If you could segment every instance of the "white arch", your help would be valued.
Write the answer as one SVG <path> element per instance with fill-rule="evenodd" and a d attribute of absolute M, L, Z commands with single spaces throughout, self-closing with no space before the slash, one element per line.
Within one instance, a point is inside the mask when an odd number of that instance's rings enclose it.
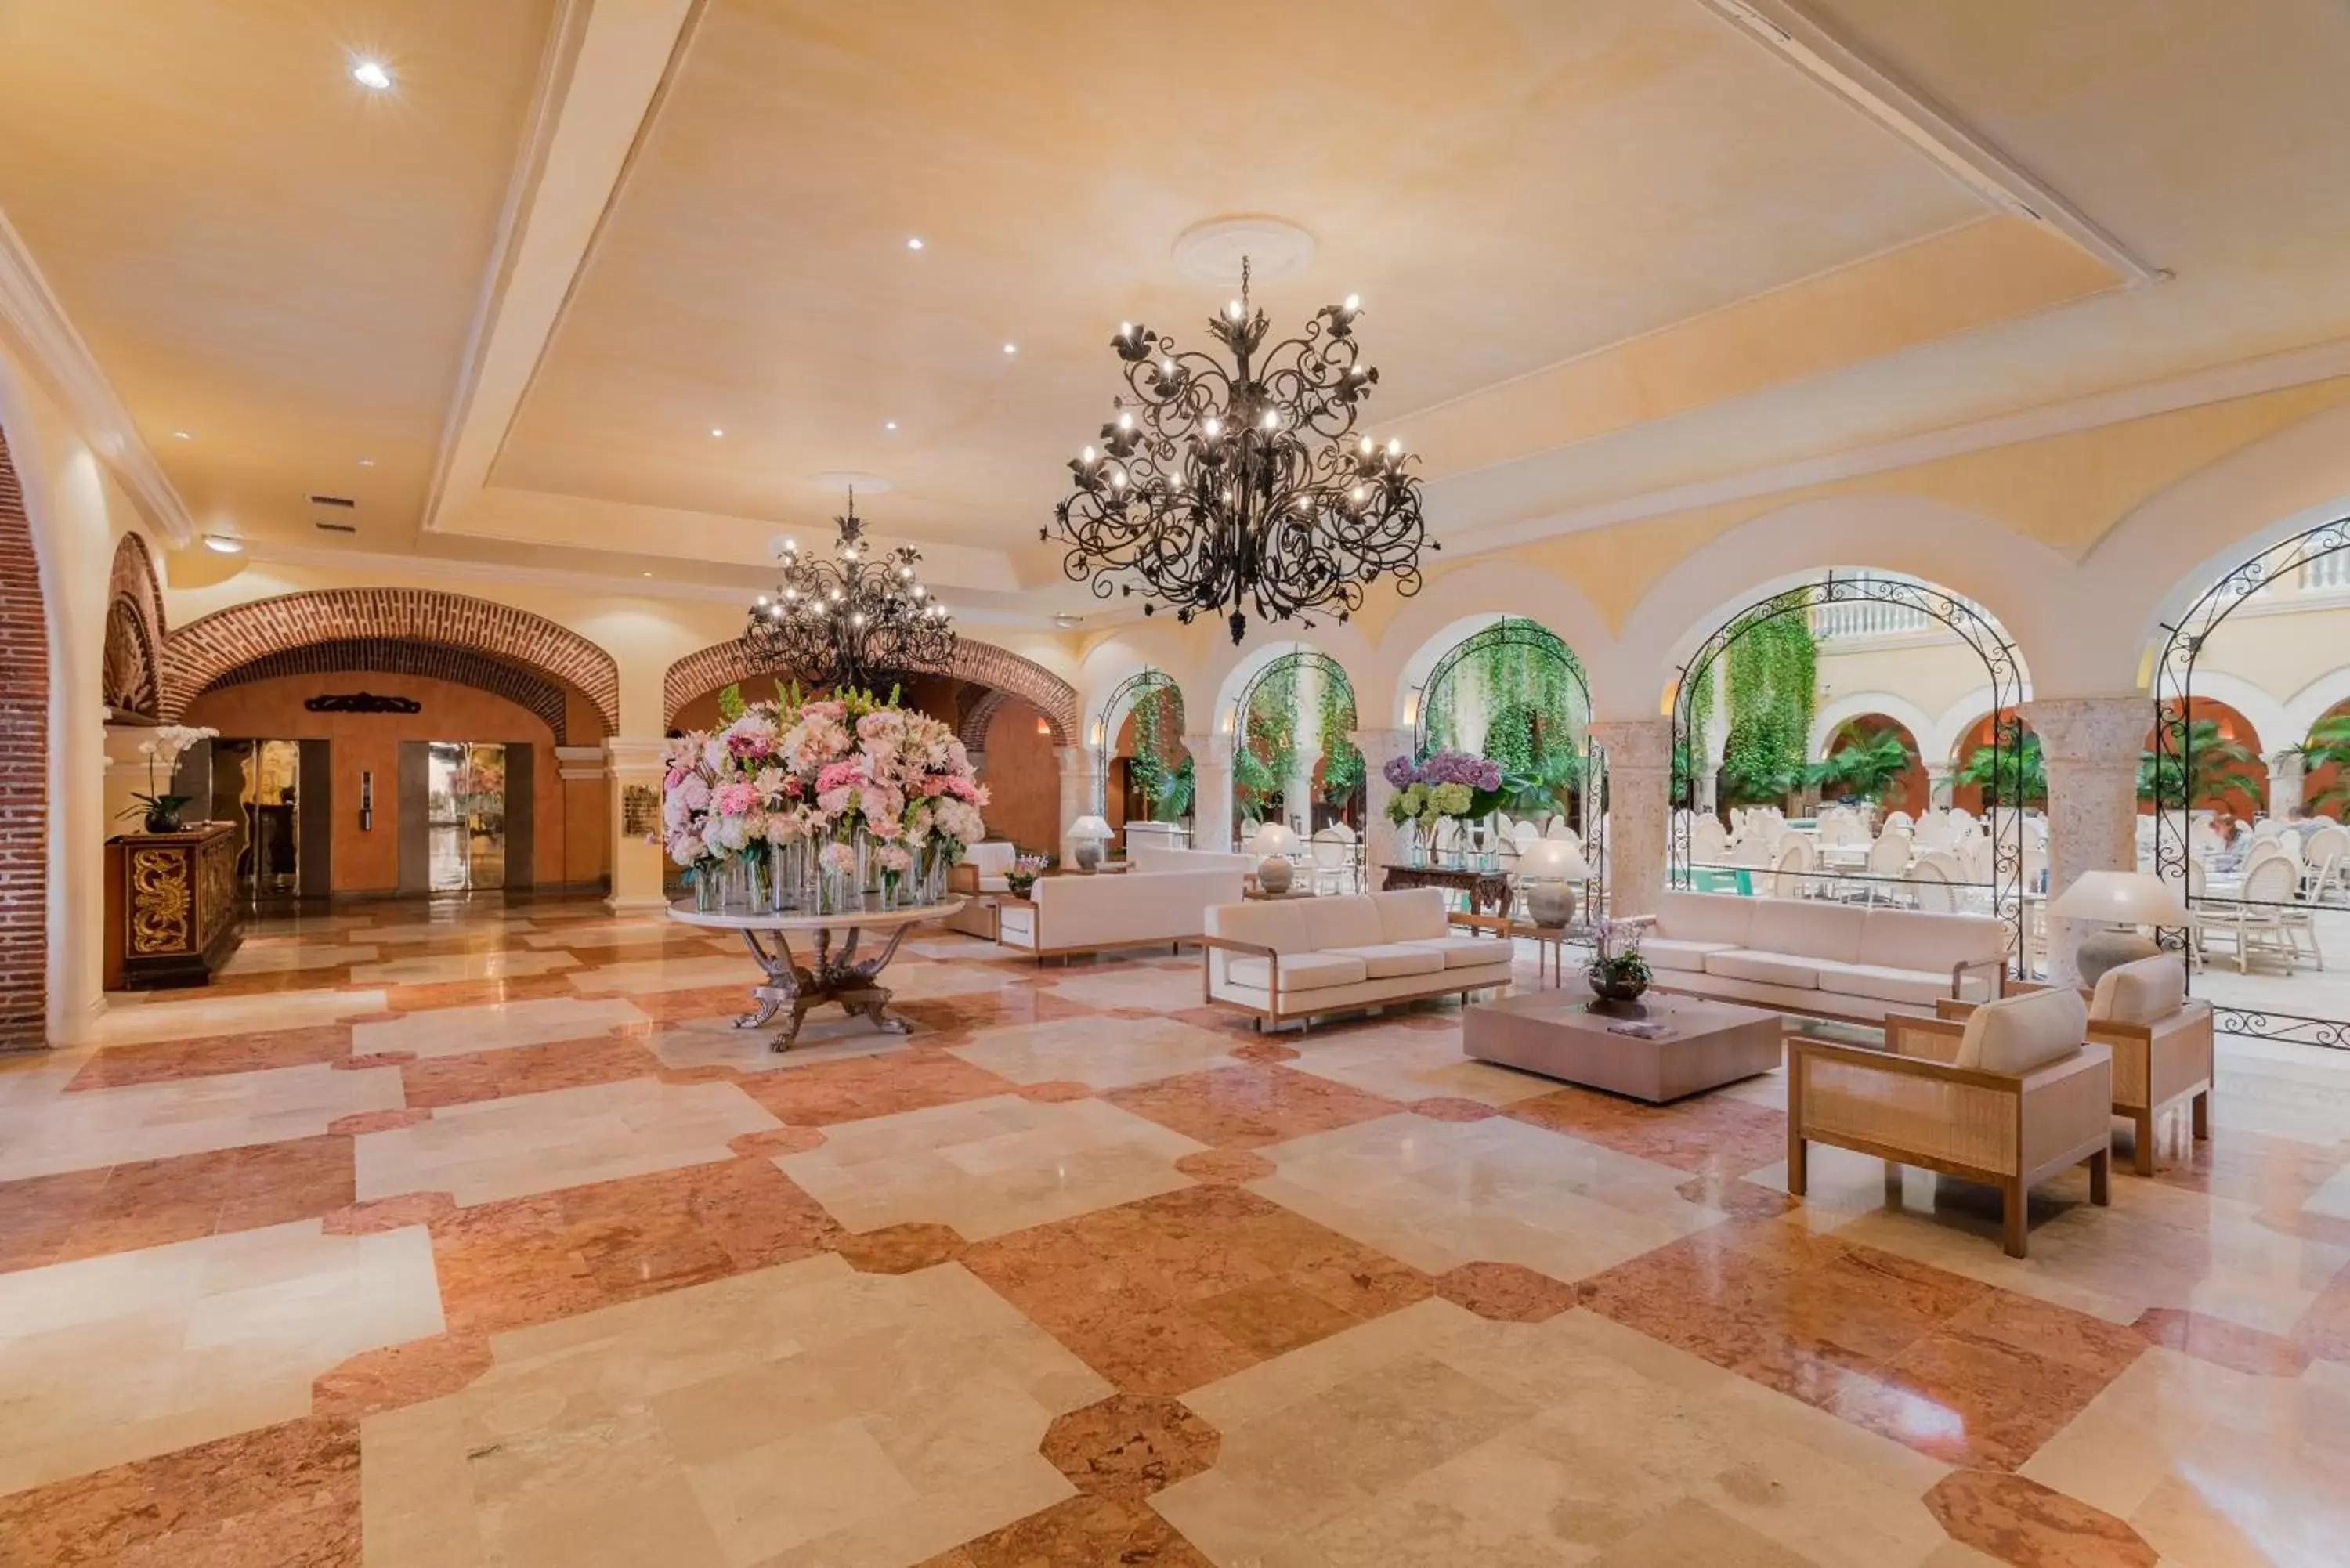
<path fill-rule="evenodd" d="M 1483 556 L 1430 583 L 1383 630 L 1378 649 L 1382 676 L 1391 694 L 1385 709 L 1361 708 L 1366 719 L 1384 711 L 1397 728 L 1411 727 L 1410 701 L 1440 659 L 1467 637 L 1502 618 L 1523 618 L 1543 626 L 1565 641 L 1582 663 L 1596 710 L 1603 704 L 1602 683 L 1621 684 L 1616 637 L 1582 591 L 1571 583 L 1531 564 Z"/>
<path fill-rule="evenodd" d="M 1806 755 L 1814 758 L 1823 757 L 1827 743 L 1841 725 L 1861 715 L 1876 711 L 1894 720 L 1906 728 L 1919 749 L 1920 758 L 1930 764 L 1936 758 L 1927 748 L 1933 721 L 1911 700 L 1885 691 L 1867 691 L 1838 696 L 1815 711 Z"/>
<path fill-rule="evenodd" d="M 2239 675 L 2198 665 L 2192 680 L 2192 695 L 2197 698 L 2216 700 L 2234 709 L 2255 728 L 2258 748 L 2264 754 L 2298 743 L 2306 734 L 2306 725 L 2295 730 L 2286 705 L 2264 689 Z M 2147 713 L 2148 729 L 2152 730 L 2154 711 L 2149 693 Z"/>
<path fill-rule="evenodd" d="M 1218 734 L 1230 735 L 1233 732 L 1234 706 L 1253 677 L 1280 656 L 1305 649 L 1329 656 L 1344 670 L 1354 691 L 1357 722 L 1364 712 L 1381 712 L 1393 696 L 1388 689 L 1367 690 L 1366 671 L 1375 678 L 1379 665 L 1370 643 L 1354 627 L 1318 622 L 1315 628 L 1279 635 L 1253 630 L 1247 642 L 1237 649 L 1220 639 L 1209 667 L 1215 694 L 1212 706 L 1194 718 L 1187 707 L 1187 725 L 1198 725 Z"/>
<path fill-rule="evenodd" d="M 2283 706 L 2282 728 L 2270 744 L 2279 747 L 2299 744 L 2305 741 L 2312 727 L 2336 704 L 2350 701 L 2350 664 L 2345 664 L 2308 683 Z M 2199 671 L 2198 685 L 2202 679 Z"/>
<path fill-rule="evenodd" d="M 1647 711 L 1660 711 L 1679 664 L 1731 615 L 1768 594 L 1839 570 L 1872 568 L 1914 576 L 1976 601 L 1996 618 L 2026 662 L 2044 681 L 2052 658 L 2060 665 L 2071 657 L 2064 626 L 2074 568 L 2059 553 L 1978 514 L 1919 496 L 1840 496 L 1801 502 L 1748 521 L 1693 553 L 1657 582 L 1632 609 L 1622 638 L 1627 670 L 1647 671 L 1646 691 L 1659 695 Z"/>

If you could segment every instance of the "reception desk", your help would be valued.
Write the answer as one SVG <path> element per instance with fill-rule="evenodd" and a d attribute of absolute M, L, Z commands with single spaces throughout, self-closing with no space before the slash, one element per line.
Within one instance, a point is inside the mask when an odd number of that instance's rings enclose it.
<path fill-rule="evenodd" d="M 243 916 L 235 864 L 240 836 L 234 824 L 213 823 L 171 834 L 119 835 L 106 843 L 106 985 L 108 989 L 158 989 L 207 984 L 241 942 Z"/>

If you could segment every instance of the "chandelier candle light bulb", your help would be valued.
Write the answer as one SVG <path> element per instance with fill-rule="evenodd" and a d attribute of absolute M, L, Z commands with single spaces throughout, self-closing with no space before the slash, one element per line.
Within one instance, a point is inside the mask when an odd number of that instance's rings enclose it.
<path fill-rule="evenodd" d="M 1420 587 L 1421 485 L 1399 439 L 1381 449 L 1367 435 L 1349 450 L 1359 406 L 1378 381 L 1352 337 L 1360 299 L 1323 307 L 1299 333 L 1268 348 L 1268 318 L 1250 306 L 1247 262 L 1243 259 L 1242 293 L 1207 328 L 1224 356 L 1187 348 L 1145 324 L 1123 322 L 1110 345 L 1125 366 L 1128 386 L 1093 444 L 1068 464 L 1076 488 L 1055 511 L 1068 578 L 1089 583 L 1097 597 L 1141 593 L 1146 615 L 1166 603 L 1186 625 L 1198 614 L 1225 614 L 1235 644 L 1244 639 L 1249 615 L 1278 621 L 1331 612 L 1343 623 L 1362 605 L 1368 584 L 1386 576 L 1408 597 Z"/>
<path fill-rule="evenodd" d="M 793 539 L 784 538 L 776 547 L 780 580 L 775 594 L 759 596 L 749 614 L 744 638 L 763 668 L 832 691 L 868 689 L 920 670 L 942 669 L 951 659 L 957 640 L 941 606 L 925 600 L 926 591 L 917 577 L 920 552 L 902 545 L 868 559 L 851 490 L 847 514 L 836 520 L 839 530 L 835 562 L 804 558 Z"/>

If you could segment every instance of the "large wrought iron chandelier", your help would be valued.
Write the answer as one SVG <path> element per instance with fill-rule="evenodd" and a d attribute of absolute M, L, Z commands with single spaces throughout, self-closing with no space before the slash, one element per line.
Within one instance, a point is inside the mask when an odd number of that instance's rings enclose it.
<path fill-rule="evenodd" d="M 760 665 L 823 690 L 878 690 L 879 682 L 948 666 L 957 644 L 950 612 L 922 584 L 918 575 L 919 551 L 905 545 L 877 554 L 866 541 L 850 491 L 847 514 L 836 519 L 839 533 L 833 560 L 811 558 L 788 536 L 777 545 L 778 581 L 773 593 L 759 596 L 749 613 L 744 638 Z"/>
<path fill-rule="evenodd" d="M 1245 258 L 1240 296 L 1209 324 L 1210 335 L 1230 353 L 1231 364 L 1139 324 L 1126 323 L 1112 340 L 1128 382 L 1098 439 L 1069 464 L 1076 489 L 1055 509 L 1068 577 L 1090 583 L 1097 597 L 1144 593 L 1146 615 L 1167 603 L 1187 625 L 1196 615 L 1228 612 L 1233 642 L 1243 640 L 1249 610 L 1274 620 L 1333 610 L 1341 622 L 1362 605 L 1367 584 L 1385 575 L 1408 597 L 1420 587 L 1421 483 L 1399 440 L 1379 442 L 1355 431 L 1359 406 L 1378 380 L 1377 369 L 1362 362 L 1353 333 L 1360 310 L 1357 299 L 1321 308 L 1300 333 L 1266 349 L 1267 317 L 1251 306 Z"/>

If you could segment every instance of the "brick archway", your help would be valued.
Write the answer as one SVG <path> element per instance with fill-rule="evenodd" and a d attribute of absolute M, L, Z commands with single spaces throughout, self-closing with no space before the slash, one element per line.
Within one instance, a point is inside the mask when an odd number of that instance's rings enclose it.
<path fill-rule="evenodd" d="M 938 673 L 1016 697 L 1037 708 L 1048 722 L 1056 746 L 1073 744 L 1079 726 L 1076 689 L 1041 665 L 994 645 L 960 640 L 953 659 Z M 701 695 L 732 683 L 760 680 L 769 673 L 759 666 L 747 645 L 739 639 L 702 649 L 672 663 L 664 678 L 664 728 L 686 704 Z"/>
<path fill-rule="evenodd" d="M 167 640 L 161 584 L 145 540 L 134 532 L 119 540 L 109 576 L 102 668 L 103 699 L 115 711 L 150 718 L 159 717 L 162 696 L 161 661 Z"/>
<path fill-rule="evenodd" d="M 619 732 L 617 663 L 608 652 L 577 634 L 528 611 L 469 597 L 414 588 L 318 589 L 255 601 L 210 614 L 171 634 L 165 642 L 161 717 L 176 721 L 196 697 L 237 671 L 270 657 L 324 643 L 402 642 L 477 653 L 566 683 L 579 691 L 597 711 L 608 734 Z"/>
<path fill-rule="evenodd" d="M 37 1048 L 47 1043 L 47 715 L 49 668 L 46 610 L 29 519 L 5 433 L 0 431 L 0 1048 Z"/>
<path fill-rule="evenodd" d="M 364 639 L 320 642 L 267 654 L 228 671 L 210 682 L 209 691 L 301 674 L 355 672 L 412 675 L 466 685 L 513 702 L 546 723 L 557 745 L 572 745 L 567 694 L 562 684 L 532 670 L 465 649 L 392 639 Z"/>

